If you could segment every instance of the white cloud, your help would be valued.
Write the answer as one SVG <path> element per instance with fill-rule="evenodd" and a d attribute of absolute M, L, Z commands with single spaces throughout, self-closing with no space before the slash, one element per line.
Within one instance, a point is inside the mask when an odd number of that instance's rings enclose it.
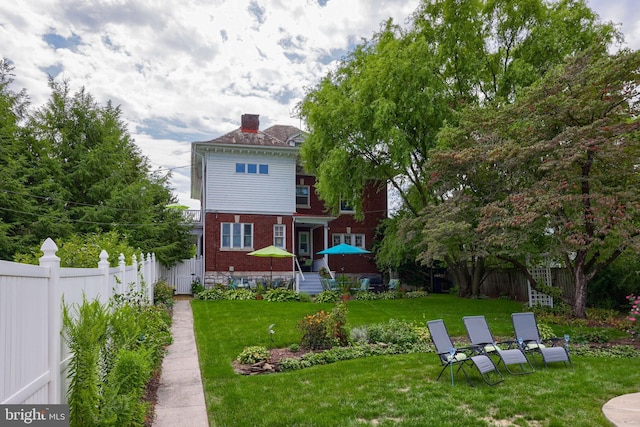
<path fill-rule="evenodd" d="M 57 77 L 69 79 L 73 91 L 83 86 L 101 103 L 111 102 L 120 106 L 133 138 L 155 166 L 163 169 L 174 168 L 172 184 L 182 203 L 194 206 L 196 202 L 189 201 L 189 168 L 180 167 L 190 163 L 190 141 L 209 140 L 238 127 L 241 113 L 260 113 L 262 128 L 278 123 L 301 126 L 291 113 L 304 94 L 305 89 L 318 81 L 338 60 L 363 39 L 371 37 L 389 17 L 401 25 L 416 8 L 421 0 L 391 0 L 376 2 L 364 0 L 167 0 L 160 2 L 148 0 L 60 0 L 54 1 L 22 0 L 4 2 L 0 16 L 0 55 L 13 61 L 16 68 L 16 89 L 26 88 L 35 107 L 48 100 L 47 72 L 61 72 Z M 640 15 L 635 0 L 588 0 L 603 19 L 623 23 L 622 29 L 631 48 L 640 46 Z M 49 41 L 64 47 L 57 48 L 46 42 L 44 36 L 49 35 Z"/>

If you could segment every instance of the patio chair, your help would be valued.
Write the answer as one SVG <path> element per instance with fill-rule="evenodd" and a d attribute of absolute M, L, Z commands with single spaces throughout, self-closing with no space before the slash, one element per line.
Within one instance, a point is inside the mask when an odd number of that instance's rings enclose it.
<path fill-rule="evenodd" d="M 389 283 L 388 284 L 388 290 L 391 291 L 395 291 L 399 290 L 400 284 L 400 280 L 398 279 L 390 279 Z"/>
<path fill-rule="evenodd" d="M 512 313 L 512 320 L 516 338 L 520 346 L 526 355 L 531 355 L 531 357 L 536 363 L 535 356 L 536 354 L 540 355 L 546 368 L 548 368 L 548 363 L 559 362 L 563 362 L 566 368 L 567 362 L 573 370 L 573 365 L 570 358 L 568 350 L 568 335 L 563 338 L 553 338 L 541 340 L 534 312 L 525 312 L 523 313 Z"/>
<path fill-rule="evenodd" d="M 351 291 L 358 292 L 369 291 L 370 289 L 370 279 L 368 278 L 363 278 L 361 279 L 360 280 L 360 286 L 358 287 L 351 288 Z"/>
<path fill-rule="evenodd" d="M 327 279 L 328 281 L 329 290 L 334 291 L 340 291 L 340 287 L 336 279 Z"/>
<path fill-rule="evenodd" d="M 438 356 L 443 367 L 437 379 L 437 382 L 448 367 L 452 370 L 452 376 L 454 365 L 458 365 L 455 374 L 462 371 L 469 385 L 474 386 L 464 366 L 475 366 L 483 380 L 489 385 L 494 385 L 504 380 L 504 378 L 493 362 L 484 352 L 481 346 L 459 347 L 455 347 L 451 340 L 443 320 L 439 319 L 430 321 L 426 323 Z"/>
<path fill-rule="evenodd" d="M 498 361 L 497 366 L 503 363 L 507 371 L 511 374 L 526 374 L 534 372 L 534 369 L 522 350 L 518 346 L 517 341 L 496 342 L 488 326 L 485 316 L 466 316 L 462 318 L 471 344 L 475 345 L 482 346 L 486 354 L 490 356 L 498 356 Z M 511 365 L 517 365 L 520 367 L 519 371 L 513 371 L 508 367 Z"/>

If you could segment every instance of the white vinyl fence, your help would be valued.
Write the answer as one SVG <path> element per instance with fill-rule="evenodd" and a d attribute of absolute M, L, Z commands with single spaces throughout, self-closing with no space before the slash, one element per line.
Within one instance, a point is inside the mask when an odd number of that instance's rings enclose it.
<path fill-rule="evenodd" d="M 83 296 L 89 301 L 97 299 L 106 304 L 114 294 L 126 293 L 131 290 L 144 293 L 153 304 L 153 285 L 157 280 L 159 265 L 152 255 L 134 257 L 132 265 L 126 266 L 123 254 L 118 267 L 109 267 L 107 252 L 103 250 L 96 268 L 60 268 L 60 260 L 56 255 L 57 247 L 52 239 L 47 239 L 41 247 L 44 254 L 40 259 L 40 266 L 0 261 L 0 404 L 53 404 L 66 403 L 66 392 L 68 387 L 67 370 L 70 356 L 61 335 L 62 313 L 62 300 L 69 307 L 82 302 Z"/>
<path fill-rule="evenodd" d="M 170 286 L 174 287 L 176 294 L 186 295 L 192 293 L 191 286 L 193 281 L 197 280 L 204 284 L 203 257 L 193 257 L 193 258 L 183 260 L 176 265 L 170 268 L 161 267 L 161 273 L 162 277 Z"/>

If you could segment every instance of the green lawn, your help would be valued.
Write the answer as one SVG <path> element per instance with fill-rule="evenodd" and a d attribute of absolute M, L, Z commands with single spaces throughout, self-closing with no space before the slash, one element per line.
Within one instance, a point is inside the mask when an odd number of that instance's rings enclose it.
<path fill-rule="evenodd" d="M 255 376 L 241 376 L 234 373 L 230 362 L 248 345 L 272 345 L 267 331 L 269 324 L 275 324 L 274 347 L 285 347 L 300 340 L 295 323 L 304 316 L 332 306 L 309 303 L 274 303 L 263 301 L 194 301 L 192 305 L 206 401 L 211 426 L 459 426 L 464 425 L 609 426 L 600 408 L 611 397 L 640 390 L 640 364 L 638 360 L 573 356 L 574 371 L 559 365 L 524 376 L 505 376 L 505 382 L 493 387 L 477 382 L 475 388 L 468 387 L 462 376 L 455 378 L 455 387 L 446 373 L 439 382 L 434 381 L 441 370 L 437 356 L 432 353 L 373 357 L 335 363 L 292 372 Z M 511 313 L 522 311 L 522 304 L 504 300 L 467 300 L 448 295 L 432 295 L 427 298 L 383 301 L 349 301 L 348 327 L 388 321 L 390 318 L 421 322 L 438 318 L 444 319 L 451 335 L 462 337 L 465 333 L 461 318 L 466 315 L 485 315 L 494 334 L 504 338 L 512 336 Z M 572 332 L 572 328 L 553 326 L 556 333 Z"/>

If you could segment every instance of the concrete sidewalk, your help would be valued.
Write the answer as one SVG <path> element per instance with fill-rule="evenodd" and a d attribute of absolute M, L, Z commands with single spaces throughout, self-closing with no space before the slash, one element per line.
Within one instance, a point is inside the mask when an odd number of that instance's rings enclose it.
<path fill-rule="evenodd" d="M 624 426 L 625 427 L 640 426 L 640 392 L 619 396 L 612 399 L 603 405 L 602 411 L 607 419 L 616 426 L 620 427 Z"/>
<path fill-rule="evenodd" d="M 192 427 L 209 427 L 198 357 L 193 328 L 193 316 L 189 299 L 175 300 L 173 311 L 173 321 L 171 330 L 174 342 L 168 347 L 168 352 L 163 361 L 162 370 L 155 409 L 154 427 L 173 427 L 182 425 Z"/>

